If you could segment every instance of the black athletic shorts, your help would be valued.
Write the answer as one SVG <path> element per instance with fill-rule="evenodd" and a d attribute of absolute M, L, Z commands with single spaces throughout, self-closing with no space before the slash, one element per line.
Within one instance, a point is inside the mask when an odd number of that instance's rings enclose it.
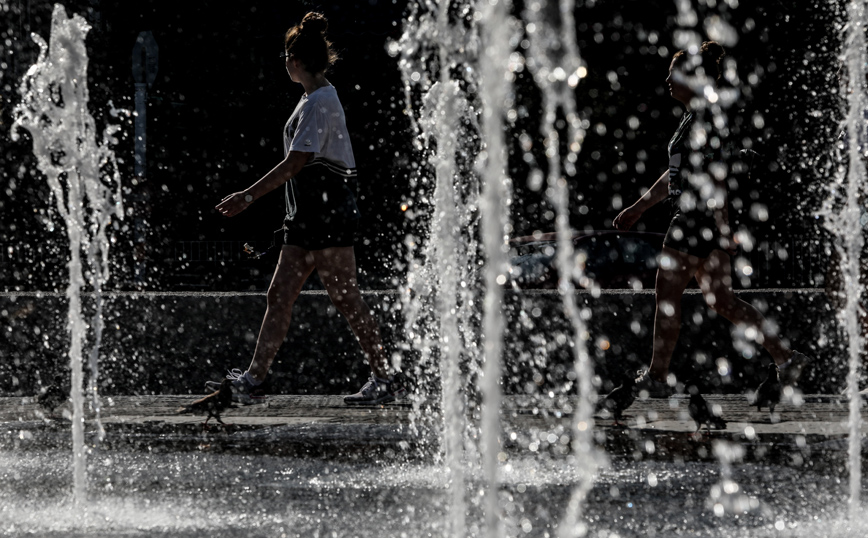
<path fill-rule="evenodd" d="M 360 216 L 355 197 L 357 182 L 355 169 L 344 168 L 321 158 L 311 160 L 295 177 L 286 183 L 285 196 L 287 214 L 284 220 L 284 244 L 298 246 L 308 250 L 320 250 L 333 247 L 350 247 L 354 245 Z"/>
<path fill-rule="evenodd" d="M 713 214 L 699 211 L 684 212 L 679 209 L 675 211 L 664 239 L 663 245 L 684 253 L 703 259 L 709 257 L 713 250 L 719 249 L 724 250 L 721 246 L 721 235 Z"/>
<path fill-rule="evenodd" d="M 333 247 L 354 247 L 358 226 L 358 219 L 347 221 L 340 226 L 326 226 L 321 223 L 310 223 L 294 221 L 284 221 L 284 245 L 298 246 L 307 250 L 320 250 Z"/>

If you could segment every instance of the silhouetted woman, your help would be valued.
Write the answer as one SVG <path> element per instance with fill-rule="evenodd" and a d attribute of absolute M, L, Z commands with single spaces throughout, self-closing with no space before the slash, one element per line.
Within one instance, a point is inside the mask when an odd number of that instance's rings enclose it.
<path fill-rule="evenodd" d="M 356 277 L 356 264 L 353 247 L 360 214 L 356 204 L 356 165 L 342 106 L 335 89 L 325 77 L 325 71 L 338 59 L 326 35 L 327 20 L 321 13 L 307 13 L 300 24 L 288 29 L 285 38 L 285 66 L 291 80 L 302 85 L 304 93 L 283 130 L 285 159 L 248 189 L 228 195 L 216 208 L 223 216 L 232 217 L 243 211 L 265 194 L 282 186 L 285 190 L 286 214 L 284 225 L 284 242 L 267 296 L 267 307 L 252 361 L 247 371 L 233 370 L 227 377 L 233 380 L 233 393 L 237 402 L 250 403 L 263 397 L 261 385 L 290 325 L 292 308 L 307 278 L 316 270 L 333 304 L 348 321 L 366 355 L 372 371 L 370 379 L 358 393 L 344 399 L 348 404 L 385 403 L 403 396 L 406 391 L 390 374 L 382 345 L 377 322 L 360 294 Z"/>
<path fill-rule="evenodd" d="M 770 331 L 762 314 L 750 304 L 736 297 L 732 289 L 731 256 L 735 251 L 728 219 L 726 182 L 728 171 L 721 153 L 724 146 L 721 125 L 715 121 L 710 100 L 717 100 L 716 83 L 721 77 L 721 61 L 725 53 L 722 45 L 709 40 L 694 54 L 682 50 L 674 54 L 666 81 L 671 95 L 686 108 L 679 125 L 668 146 L 669 168 L 640 199 L 617 216 L 613 224 L 619 230 L 628 231 L 648 208 L 668 199 L 673 207 L 673 216 L 664 240 L 656 281 L 656 305 L 652 358 L 649 368 L 639 373 L 635 389 L 657 396 L 669 395 L 676 383 L 674 377 L 669 375 L 669 366 L 680 331 L 682 295 L 691 278 L 695 277 L 709 307 L 733 323 L 755 328 L 758 340 L 769 353 L 780 370 L 784 384 L 795 384 L 809 359 L 804 354 L 788 349 L 774 332 Z"/>

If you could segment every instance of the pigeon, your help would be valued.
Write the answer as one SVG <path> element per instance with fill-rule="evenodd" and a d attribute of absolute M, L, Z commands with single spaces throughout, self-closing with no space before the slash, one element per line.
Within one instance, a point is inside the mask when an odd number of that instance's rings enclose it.
<path fill-rule="evenodd" d="M 64 385 L 62 376 L 56 375 L 54 378 L 54 382 L 46 387 L 37 398 L 37 403 L 47 412 L 51 412 L 66 401 L 69 396 L 69 389 Z"/>
<path fill-rule="evenodd" d="M 223 410 L 233 407 L 232 402 L 232 388 L 230 379 L 224 379 L 220 385 L 220 389 L 178 410 L 178 414 L 187 413 L 193 413 L 200 414 L 205 413 L 209 414 L 202 426 L 206 426 L 210 418 L 214 417 L 216 421 L 225 426 L 225 423 L 221 419 L 220 414 Z"/>
<path fill-rule="evenodd" d="M 706 425 L 710 434 L 712 426 L 716 429 L 726 429 L 726 421 L 721 417 L 716 415 L 713 411 L 711 407 L 701 394 L 696 390 L 691 390 L 690 400 L 689 401 L 688 410 L 691 417 L 695 422 L 697 426 L 696 432 L 700 431 L 702 425 Z"/>
<path fill-rule="evenodd" d="M 597 402 L 597 410 L 606 409 L 612 413 L 616 424 L 622 420 L 622 413 L 634 403 L 635 396 L 634 390 L 635 380 L 633 376 L 629 375 L 624 378 L 621 384 Z"/>
<path fill-rule="evenodd" d="M 776 405 L 780 402 L 782 389 L 777 366 L 771 363 L 768 368 L 768 377 L 759 386 L 756 391 L 754 404 L 760 412 L 763 406 L 769 407 L 769 413 L 772 414 Z"/>

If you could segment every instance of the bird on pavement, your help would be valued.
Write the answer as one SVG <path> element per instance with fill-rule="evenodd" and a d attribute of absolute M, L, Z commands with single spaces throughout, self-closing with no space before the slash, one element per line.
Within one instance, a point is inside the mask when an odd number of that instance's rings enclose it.
<path fill-rule="evenodd" d="M 726 421 L 721 417 L 715 414 L 712 408 L 698 390 L 692 389 L 689 402 L 688 409 L 690 415 L 697 425 L 696 432 L 700 431 L 702 425 L 706 425 L 708 429 L 709 435 L 712 426 L 716 429 L 726 429 Z"/>
<path fill-rule="evenodd" d="M 213 416 L 220 424 L 225 425 L 220 416 L 221 412 L 228 408 L 234 407 L 232 403 L 231 379 L 224 379 L 221 384 L 219 390 L 196 401 L 187 406 L 183 407 L 178 410 L 178 414 L 187 413 L 193 413 L 198 414 L 207 413 L 208 416 L 203 424 L 203 428 Z"/>
<path fill-rule="evenodd" d="M 38 397 L 36 402 L 47 412 L 51 412 L 66 401 L 69 397 L 69 388 L 64 386 L 62 376 L 56 375 L 52 384 L 48 385 Z"/>
<path fill-rule="evenodd" d="M 768 366 L 768 377 L 758 386 L 755 396 L 754 405 L 756 405 L 758 411 L 762 411 L 762 407 L 768 407 L 770 415 L 774 412 L 775 406 L 780 402 L 782 389 L 777 366 L 773 363 Z"/>
<path fill-rule="evenodd" d="M 626 375 L 619 386 L 614 389 L 608 394 L 599 400 L 597 404 L 597 412 L 605 409 L 612 413 L 616 425 L 622 420 L 622 412 L 631 406 L 635 400 L 635 395 L 634 391 L 635 379 L 632 375 Z"/>

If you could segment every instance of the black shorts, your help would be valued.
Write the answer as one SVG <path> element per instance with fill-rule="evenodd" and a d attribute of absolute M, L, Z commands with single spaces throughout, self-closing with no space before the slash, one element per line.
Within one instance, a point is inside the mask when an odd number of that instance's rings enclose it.
<path fill-rule="evenodd" d="M 320 250 L 333 247 L 354 247 L 358 226 L 358 219 L 347 221 L 342 226 L 325 226 L 321 223 L 312 223 L 289 221 L 284 221 L 284 245 L 298 246 L 307 250 Z"/>
<path fill-rule="evenodd" d="M 713 214 L 698 211 L 684 212 L 677 210 L 671 221 L 663 242 L 663 246 L 700 258 L 708 258 L 713 250 L 721 249 L 721 236 L 715 220 Z"/>

